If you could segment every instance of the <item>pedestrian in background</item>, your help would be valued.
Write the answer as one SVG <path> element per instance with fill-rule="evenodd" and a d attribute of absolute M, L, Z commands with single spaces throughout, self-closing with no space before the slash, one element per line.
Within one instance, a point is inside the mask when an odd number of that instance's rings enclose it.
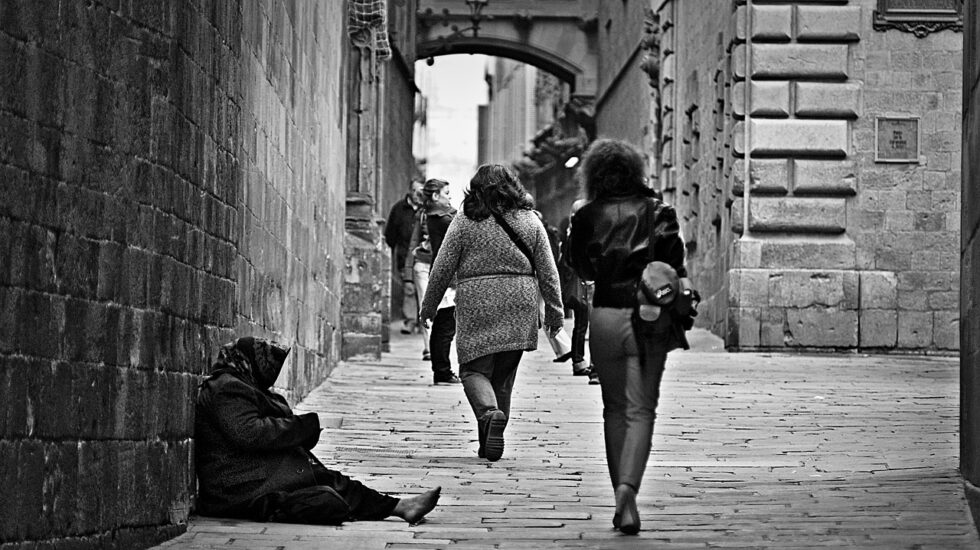
<path fill-rule="evenodd" d="M 562 362 L 571 357 L 571 347 L 572 343 L 570 338 L 563 328 L 552 334 L 544 323 L 545 313 L 545 302 L 539 292 L 538 301 L 538 311 L 539 325 L 545 333 L 556 356 L 555 362 Z M 540 210 L 533 210 L 535 214 L 545 227 L 552 253 L 557 265 L 560 251 L 560 241 L 557 228 L 547 222 Z M 559 278 L 559 286 L 561 289 L 561 268 L 559 264 L 558 268 Z M 528 193 L 527 197 L 533 203 L 533 196 Z"/>
<path fill-rule="evenodd" d="M 454 219 L 436 256 L 420 313 L 423 324 L 432 318 L 446 289 L 456 280 L 457 351 L 463 388 L 477 420 L 479 444 L 478 456 L 497 461 L 504 451 L 504 431 L 511 414 L 511 394 L 520 360 L 524 351 L 536 349 L 538 324 L 537 300 L 539 291 L 546 304 L 545 324 L 554 334 L 562 327 L 563 315 L 556 267 L 544 226 L 533 212 L 533 204 L 514 172 L 501 164 L 482 165 L 473 177 L 463 202 L 463 214 Z"/>
<path fill-rule="evenodd" d="M 432 263 L 437 255 L 449 226 L 457 212 L 451 205 L 449 182 L 433 178 L 426 181 L 423 188 L 423 206 L 417 233 L 426 235 L 420 246 L 421 260 L 415 259 L 413 269 L 420 299 L 427 291 Z M 452 342 L 456 334 L 455 303 L 455 292 L 454 285 L 450 285 L 445 291 L 437 307 L 437 311 L 431 325 L 422 322 L 422 330 L 429 333 L 429 340 L 426 347 L 429 351 L 434 384 L 460 384 L 460 379 L 452 370 L 450 354 Z M 424 261 L 427 254 L 430 261 Z M 427 243 L 428 252 L 424 251 Z"/>
<path fill-rule="evenodd" d="M 392 294 L 393 298 L 400 296 L 400 309 L 403 319 L 402 334 L 409 334 L 414 330 L 417 319 L 417 302 L 416 291 L 413 280 L 403 278 L 405 264 L 408 253 L 409 245 L 417 212 L 421 206 L 422 183 L 416 180 L 412 180 L 407 194 L 392 206 L 385 227 L 384 237 L 387 244 L 392 250 Z M 393 311 L 396 305 L 393 300 Z"/>
<path fill-rule="evenodd" d="M 399 517 L 412 524 L 417 523 L 436 506 L 441 492 L 439 487 L 413 497 L 399 499 L 383 494 L 323 465 L 310 451 L 318 442 L 321 429 L 317 413 L 294 414 L 283 397 L 271 390 L 283 367 L 290 350 L 286 347 L 254 337 L 243 337 L 222 347 L 207 379 L 201 384 L 196 402 L 195 429 L 195 459 L 199 491 L 197 509 L 202 515 L 275 522 L 337 525 L 347 521 L 384 519 L 391 516 Z"/>
<path fill-rule="evenodd" d="M 412 280 L 415 284 L 417 305 L 420 306 L 428 284 L 428 279 L 432 261 L 432 254 L 431 245 L 428 235 L 424 191 L 423 194 L 422 205 L 417 214 L 402 276 L 402 280 Z M 431 356 L 429 344 L 431 330 L 419 323 L 423 344 L 422 360 L 431 362 Z"/>
<path fill-rule="evenodd" d="M 600 139 L 590 146 L 583 159 L 581 174 L 589 202 L 581 207 L 572 218 L 568 247 L 570 263 L 581 279 L 595 281 L 591 326 L 590 350 L 601 385 L 607 465 L 615 494 L 614 526 L 625 534 L 635 534 L 641 529 L 636 499 L 650 451 L 660 384 L 668 350 L 688 346 L 683 333 L 663 310 L 656 332 L 638 334 L 634 327 L 634 312 L 638 307 L 637 291 L 646 265 L 655 260 L 668 264 L 677 277 L 686 277 L 683 243 L 674 209 L 659 200 L 656 192 L 645 185 L 643 157 L 632 145 L 618 140 Z"/>
<path fill-rule="evenodd" d="M 574 323 L 571 338 L 571 351 L 555 359 L 555 362 L 563 362 L 572 359 L 572 374 L 576 376 L 589 376 L 589 384 L 599 384 L 598 375 L 590 362 L 586 362 L 585 354 L 586 340 L 591 310 L 591 303 L 594 285 L 589 281 L 582 280 L 576 273 L 569 263 L 568 238 L 570 223 L 565 236 L 561 243 L 562 247 L 558 268 L 562 284 L 562 296 L 564 305 L 573 311 Z M 573 202 L 570 212 L 570 217 L 574 215 L 587 201 L 582 198 Z"/>

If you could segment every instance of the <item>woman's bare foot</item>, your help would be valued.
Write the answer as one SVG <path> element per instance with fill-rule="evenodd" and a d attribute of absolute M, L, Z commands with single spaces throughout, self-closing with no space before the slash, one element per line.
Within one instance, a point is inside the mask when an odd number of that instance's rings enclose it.
<path fill-rule="evenodd" d="M 392 514 L 403 519 L 410 524 L 415 524 L 420 522 L 428 512 L 429 513 L 435 507 L 439 499 L 441 491 L 441 486 L 440 486 L 419 495 L 400 499 L 393 510 Z"/>

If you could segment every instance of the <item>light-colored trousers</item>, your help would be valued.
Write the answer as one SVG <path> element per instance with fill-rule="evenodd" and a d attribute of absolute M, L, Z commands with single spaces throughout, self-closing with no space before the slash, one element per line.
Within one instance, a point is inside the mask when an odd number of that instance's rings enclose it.
<path fill-rule="evenodd" d="M 632 309 L 594 307 L 590 316 L 590 349 L 593 366 L 597 370 L 601 386 L 607 463 L 613 488 L 623 484 L 639 489 L 650 452 L 660 384 L 666 360 L 666 346 L 653 345 L 653 353 L 641 364 L 637 342 L 631 322 Z"/>
<path fill-rule="evenodd" d="M 416 289 L 417 312 L 425 295 L 428 286 L 431 264 L 418 261 L 413 263 L 413 276 Z M 437 309 L 442 309 L 446 307 L 455 307 L 455 289 L 448 287 Z M 424 343 L 424 350 L 428 353 L 431 329 L 422 326 L 422 335 Z"/>

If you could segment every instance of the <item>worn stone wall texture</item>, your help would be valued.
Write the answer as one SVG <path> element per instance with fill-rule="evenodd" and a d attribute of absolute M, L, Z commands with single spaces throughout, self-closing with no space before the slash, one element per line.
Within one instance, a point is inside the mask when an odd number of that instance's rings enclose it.
<path fill-rule="evenodd" d="M 378 212 L 380 217 L 386 218 L 392 206 L 405 196 L 415 172 L 415 161 L 412 152 L 412 133 L 415 104 L 415 89 L 413 79 L 410 73 L 405 72 L 409 66 L 414 69 L 414 60 L 400 61 L 392 60 L 386 64 L 385 84 L 386 98 L 384 105 L 384 132 L 380 135 L 382 151 L 381 159 L 382 167 L 382 193 L 379 203 Z"/>
<path fill-rule="evenodd" d="M 415 161 L 412 148 L 416 87 L 414 80 L 416 22 L 415 18 L 417 1 L 405 0 L 400 7 L 391 6 L 388 13 L 389 33 L 392 43 L 392 58 L 382 64 L 384 97 L 381 106 L 384 110 L 382 121 L 383 130 L 380 134 L 380 192 L 378 196 L 378 217 L 385 220 L 393 204 L 405 196 L 410 181 L 415 174 Z M 389 298 L 379 313 L 381 340 L 384 346 L 388 341 L 389 320 L 403 316 L 400 307 L 402 298 L 401 285 L 392 283 Z"/>
<path fill-rule="evenodd" d="M 657 13 L 661 34 L 661 60 L 660 75 L 662 132 L 660 187 L 664 193 L 664 199 L 676 207 L 687 249 L 687 265 L 703 299 L 696 324 L 723 334 L 728 310 L 727 272 L 729 264 L 729 245 L 733 238 L 730 203 L 730 175 L 734 159 L 731 150 L 732 115 L 731 56 L 733 7 L 730 3 L 698 0 L 694 2 L 665 3 Z"/>
<path fill-rule="evenodd" d="M 385 64 L 385 96 L 382 107 L 385 111 L 383 117 L 383 130 L 379 136 L 381 150 L 380 163 L 381 193 L 379 198 L 378 217 L 385 220 L 393 205 L 404 197 L 415 174 L 415 161 L 412 152 L 412 136 L 415 102 L 415 87 L 413 79 L 414 59 L 396 58 Z M 391 281 L 390 304 L 380 310 L 380 329 L 382 342 L 388 342 L 389 320 L 404 316 L 400 306 L 403 297 L 401 285 Z M 392 255 L 390 268 L 397 269 Z M 402 52 L 396 49 L 392 55 L 401 56 Z M 382 242 L 384 252 L 390 252 L 389 248 Z M 401 278 L 401 274 L 393 272 L 393 277 Z"/>
<path fill-rule="evenodd" d="M 341 3 L 275 1 L 267 3 L 229 2 L 230 10 L 241 9 L 241 50 L 235 71 L 239 84 L 237 103 L 241 106 L 241 149 L 237 155 L 243 180 L 238 210 L 242 233 L 238 244 L 236 332 L 283 340 L 292 346 L 291 356 L 275 387 L 294 403 L 324 380 L 340 355 L 340 290 L 342 286 L 344 209 L 346 167 L 343 162 L 346 136 L 346 106 L 343 91 L 346 82 L 347 54 L 339 37 L 345 34 L 346 11 Z"/>
<path fill-rule="evenodd" d="M 704 3 L 663 2 L 660 13 L 674 16 L 662 39 L 675 42 L 663 59 L 665 188 L 677 188 L 677 203 L 687 221 L 729 223 L 734 233 L 728 254 L 710 254 L 727 262 L 727 284 L 714 279 L 723 264 L 698 264 L 698 256 L 709 235 L 699 234 L 692 257 L 696 280 L 717 302 L 706 304 L 714 319 L 705 326 L 718 330 L 717 307 L 727 286 L 726 343 L 731 348 L 855 349 L 948 352 L 958 350 L 958 271 L 954 250 L 959 238 L 959 169 L 961 34 L 948 30 L 920 37 L 897 30 L 873 31 L 874 0 L 755 2 L 733 2 L 726 27 L 703 21 Z M 875 119 L 881 115 L 918 117 L 922 150 L 915 164 L 880 163 L 875 160 Z M 718 82 L 696 70 L 723 72 L 723 46 L 730 48 L 730 106 L 731 137 L 704 112 L 698 128 L 691 129 L 702 106 L 690 103 Z M 682 194 L 703 191 L 713 174 L 702 169 L 704 158 L 691 159 L 692 142 L 706 153 L 706 129 L 720 132 L 720 146 L 730 146 L 735 158 L 716 165 L 729 194 L 693 201 Z M 744 200 L 745 131 L 751 153 L 748 201 Z M 703 37 L 715 33 L 720 37 L 713 51 Z M 747 47 L 745 21 L 751 20 L 751 48 Z M 728 229 L 721 227 L 718 238 L 724 243 Z M 729 215 L 718 201 L 731 203 Z M 714 99 L 726 95 L 719 85 Z"/>
<path fill-rule="evenodd" d="M 967 206 L 962 210 L 961 273 L 960 311 L 961 315 L 960 333 L 961 345 L 961 424 L 960 469 L 967 482 L 967 489 L 976 519 L 980 510 L 980 306 L 980 212 L 980 6 L 975 2 L 968 2 L 964 4 L 966 12 L 964 28 L 963 87 L 962 194 L 963 204 Z"/>
<path fill-rule="evenodd" d="M 644 14 L 642 3 L 599 2 L 597 39 L 598 49 L 598 84 L 595 105 L 597 137 L 623 139 L 640 148 L 646 135 L 653 131 L 649 120 L 651 97 L 651 89 L 647 75 L 639 69 L 643 54 L 639 41 L 643 34 Z"/>
<path fill-rule="evenodd" d="M 856 244 L 857 268 L 867 276 L 889 281 L 868 290 L 862 285 L 862 301 L 895 298 L 893 303 L 861 308 L 860 346 L 950 351 L 959 349 L 959 267 L 957 257 L 960 234 L 961 139 L 962 123 L 963 33 L 948 31 L 932 33 L 922 38 L 899 31 L 877 32 L 870 30 L 875 1 L 863 0 L 848 9 L 860 10 L 860 40 L 852 45 L 852 80 L 862 81 L 860 98 L 842 100 L 832 97 L 822 98 L 823 104 L 854 105 L 859 109 L 852 123 L 852 157 L 858 168 L 858 196 L 848 200 L 847 231 Z M 901 165 L 874 163 L 875 116 L 892 115 L 920 117 L 920 163 Z M 883 330 L 865 330 L 865 315 L 888 318 Z M 825 25 L 839 32 L 850 23 L 830 20 Z"/>
<path fill-rule="evenodd" d="M 1 0 L 0 9 L 0 181 L 6 196 L 0 211 L 0 437 L 0 542 L 45 541 L 55 546 L 141 548 L 181 531 L 195 492 L 192 465 L 193 403 L 196 387 L 218 345 L 241 333 L 273 337 L 294 346 L 290 368 L 277 383 L 294 401 L 325 376 L 335 361 L 343 226 L 343 162 L 345 116 L 342 100 L 344 49 L 335 46 L 345 21 L 342 2 L 157 2 Z"/>

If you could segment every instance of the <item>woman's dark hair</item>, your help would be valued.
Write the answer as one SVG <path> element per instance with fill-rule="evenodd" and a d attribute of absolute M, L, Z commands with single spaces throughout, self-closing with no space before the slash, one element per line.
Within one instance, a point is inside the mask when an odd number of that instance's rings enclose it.
<path fill-rule="evenodd" d="M 626 196 L 631 195 L 656 196 L 656 191 L 646 186 L 644 173 L 645 169 L 643 157 L 637 149 L 627 142 L 613 139 L 601 139 L 592 143 L 586 152 L 579 172 L 587 195 L 590 200 L 609 196 Z"/>
<path fill-rule="evenodd" d="M 494 212 L 499 214 L 516 209 L 532 210 L 534 206 L 533 199 L 520 182 L 517 176 L 511 169 L 499 164 L 484 164 L 477 169 L 476 173 L 471 180 L 469 190 L 465 192 L 462 205 L 464 214 L 469 218 L 478 221 L 486 219 Z"/>
<path fill-rule="evenodd" d="M 441 192 L 443 188 L 447 187 L 450 184 L 447 181 L 435 178 L 432 178 L 425 181 L 422 189 L 423 195 L 423 206 L 428 212 L 434 204 L 434 201 L 432 197 L 433 193 Z"/>

